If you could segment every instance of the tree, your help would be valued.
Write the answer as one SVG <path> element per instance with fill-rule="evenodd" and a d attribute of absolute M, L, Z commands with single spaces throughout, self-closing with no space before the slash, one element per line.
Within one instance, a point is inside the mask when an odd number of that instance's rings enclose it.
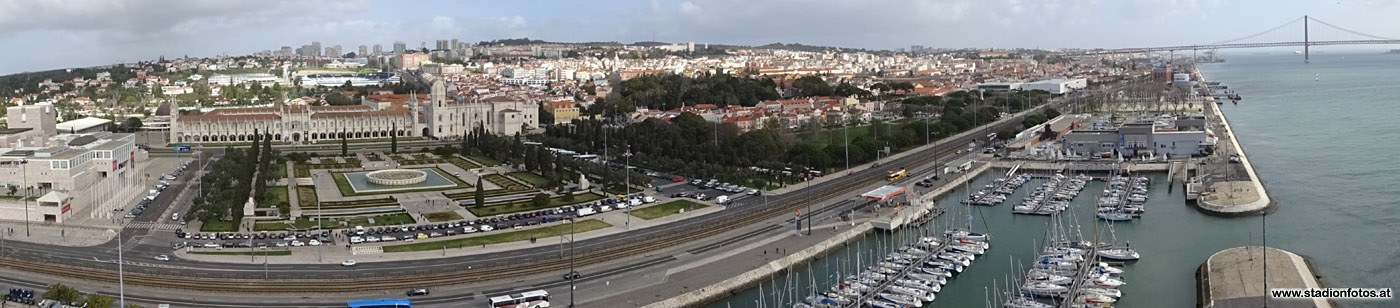
<path fill-rule="evenodd" d="M 532 203 L 535 207 L 540 208 L 549 207 L 550 199 L 548 195 L 544 193 L 537 193 L 532 199 Z"/>
<path fill-rule="evenodd" d="M 350 80 L 346 80 L 346 81 L 341 87 L 342 90 L 348 90 L 353 89 L 353 85 L 351 81 Z"/>
<path fill-rule="evenodd" d="M 89 294 L 85 297 L 84 302 L 87 308 L 111 308 L 115 303 L 114 299 L 108 296 L 94 293 L 95 294 Z"/>
<path fill-rule="evenodd" d="M 16 194 L 18 190 L 17 186 L 11 185 L 7 185 L 8 189 L 8 195 L 12 197 Z"/>
<path fill-rule="evenodd" d="M 142 121 L 138 118 L 134 117 L 129 117 L 122 123 L 122 127 L 124 127 L 127 132 L 133 132 L 141 128 L 143 125 Z"/>
<path fill-rule="evenodd" d="M 331 105 L 351 105 L 355 104 L 350 98 L 339 92 L 332 92 L 324 97 L 326 104 Z"/>
<path fill-rule="evenodd" d="M 996 137 L 998 140 L 1005 141 L 1010 140 L 1015 138 L 1016 134 L 1017 133 L 1011 130 L 1003 130 L 996 133 Z"/>
<path fill-rule="evenodd" d="M 398 133 L 396 128 L 391 134 L 391 154 L 397 154 L 397 137 Z"/>
<path fill-rule="evenodd" d="M 485 205 L 485 193 L 482 178 L 478 176 L 478 180 L 476 184 L 476 189 L 474 195 L 474 199 L 475 203 L 474 204 L 479 207 Z"/>
<path fill-rule="evenodd" d="M 820 77 L 816 76 L 804 76 L 793 82 L 793 87 L 796 91 L 797 96 L 830 96 L 834 94 L 833 87 Z"/>
<path fill-rule="evenodd" d="M 341 138 L 341 156 L 347 156 L 348 154 L 348 147 L 347 134 L 343 132 L 341 134 L 340 132 Z"/>
<path fill-rule="evenodd" d="M 82 295 L 78 290 L 60 283 L 56 283 L 49 286 L 47 291 L 43 294 L 43 298 L 60 301 L 64 303 L 74 303 L 78 302 Z"/>

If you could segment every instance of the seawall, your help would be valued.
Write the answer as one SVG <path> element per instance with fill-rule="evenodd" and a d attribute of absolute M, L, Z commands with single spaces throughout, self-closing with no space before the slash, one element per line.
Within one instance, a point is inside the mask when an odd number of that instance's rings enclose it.
<path fill-rule="evenodd" d="M 1199 208 L 1208 213 L 1231 216 L 1247 215 L 1266 210 L 1271 205 L 1272 201 L 1256 172 L 1251 161 L 1246 154 L 1228 120 L 1213 99 L 1208 99 L 1202 105 L 1219 119 L 1225 131 L 1222 133 L 1228 137 L 1234 153 L 1238 153 L 1240 161 L 1250 179 L 1250 185 L 1259 198 L 1251 202 L 1243 203 L 1234 203 L 1232 198 L 1200 198 L 1196 203 Z M 1197 76 L 1202 76 L 1199 72 L 1195 72 Z"/>
<path fill-rule="evenodd" d="M 651 308 L 696 307 L 729 296 L 729 292 L 743 289 L 762 282 L 765 278 L 806 262 L 846 243 L 873 229 L 872 223 L 867 222 L 859 224 L 848 230 L 812 246 L 779 259 L 770 262 L 766 265 L 714 284 L 674 297 L 647 305 L 642 307 Z"/>

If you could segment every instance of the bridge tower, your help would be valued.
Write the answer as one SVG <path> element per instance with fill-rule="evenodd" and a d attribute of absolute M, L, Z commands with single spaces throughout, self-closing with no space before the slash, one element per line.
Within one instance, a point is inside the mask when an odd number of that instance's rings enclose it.
<path fill-rule="evenodd" d="M 1303 52 L 1305 56 L 1305 63 L 1310 63 L 1309 42 L 1308 19 L 1309 19 L 1308 15 L 1303 16 L 1304 33 Z"/>

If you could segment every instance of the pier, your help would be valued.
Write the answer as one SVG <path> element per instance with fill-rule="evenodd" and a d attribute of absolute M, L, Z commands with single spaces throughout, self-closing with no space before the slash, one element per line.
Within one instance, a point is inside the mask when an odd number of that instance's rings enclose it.
<path fill-rule="evenodd" d="M 1215 154 L 1203 164 L 1201 173 L 1203 177 L 1200 184 L 1194 190 L 1188 185 L 1188 200 L 1192 199 L 1192 192 L 1196 193 L 1196 203 L 1199 209 L 1212 214 L 1232 216 L 1248 215 L 1266 210 L 1271 205 L 1271 201 L 1250 160 L 1239 143 L 1229 123 L 1217 104 L 1202 104 L 1207 111 L 1207 122 L 1221 136 L 1217 144 Z"/>
<path fill-rule="evenodd" d="M 1146 172 L 1168 172 L 1172 167 L 1172 162 L 1121 162 L 1106 160 L 1062 161 L 1049 162 L 1041 161 L 1030 161 L 1002 160 L 991 162 L 992 166 L 998 168 L 1011 168 L 1017 166 L 1024 170 L 1074 173 L 1085 172 L 1111 172 L 1115 171 L 1127 173 Z M 1188 163 L 1185 168 L 1190 169 L 1195 168 Z"/>
<path fill-rule="evenodd" d="M 1198 286 L 1198 307 L 1223 308 L 1263 307 L 1267 298 L 1267 306 L 1280 308 L 1303 307 L 1330 308 L 1334 306 L 1324 298 L 1300 299 L 1268 299 L 1267 289 L 1282 288 L 1320 288 L 1321 286 L 1307 261 L 1301 256 L 1281 249 L 1252 246 L 1231 248 L 1215 253 L 1197 270 Z"/>
<path fill-rule="evenodd" d="M 936 210 L 937 204 L 937 198 L 957 188 L 961 185 L 976 178 L 991 168 L 992 164 L 982 162 L 979 166 L 968 172 L 963 173 L 946 184 L 941 185 L 930 192 L 914 197 L 908 206 L 878 211 L 875 217 L 870 220 L 875 229 L 889 231 L 913 223 L 931 218 L 941 214 L 942 210 Z"/>

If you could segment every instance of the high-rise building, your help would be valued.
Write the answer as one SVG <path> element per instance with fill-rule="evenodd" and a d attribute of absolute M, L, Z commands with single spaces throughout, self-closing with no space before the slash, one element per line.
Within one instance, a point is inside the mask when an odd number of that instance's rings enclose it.
<path fill-rule="evenodd" d="M 449 48 L 455 51 L 460 49 L 462 48 L 458 39 L 451 39 L 450 43 Z"/>
<path fill-rule="evenodd" d="M 280 57 L 281 56 L 291 56 L 293 52 L 292 47 L 288 46 L 282 46 L 279 52 Z"/>
<path fill-rule="evenodd" d="M 451 49 L 451 46 L 449 46 L 449 41 L 447 40 L 436 40 L 435 45 L 435 49 L 433 50 L 447 50 Z"/>
<path fill-rule="evenodd" d="M 401 41 L 396 41 L 393 46 L 393 50 L 395 54 L 404 54 L 406 51 L 406 45 L 405 43 Z"/>
<path fill-rule="evenodd" d="M 374 44 L 373 47 L 373 54 L 375 55 L 379 55 L 383 53 L 383 49 L 381 44 Z"/>
<path fill-rule="evenodd" d="M 366 45 L 359 45 L 358 47 L 357 56 L 359 57 L 363 57 L 368 55 L 368 46 Z"/>
<path fill-rule="evenodd" d="M 322 48 L 321 43 L 318 41 L 313 41 L 310 49 L 311 55 L 308 56 L 318 57 L 321 56 Z"/>

